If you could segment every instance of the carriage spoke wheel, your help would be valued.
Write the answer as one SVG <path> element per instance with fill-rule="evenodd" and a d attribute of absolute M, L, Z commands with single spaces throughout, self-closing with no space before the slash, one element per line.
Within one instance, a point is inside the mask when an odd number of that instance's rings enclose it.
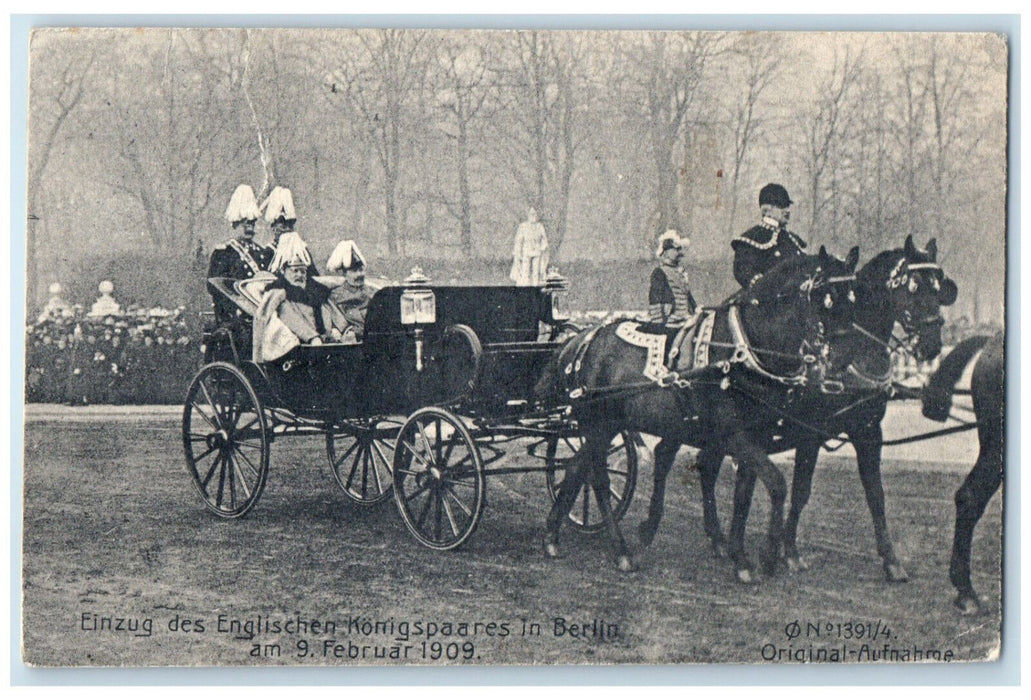
<path fill-rule="evenodd" d="M 392 469 L 396 437 L 400 422 L 391 420 L 369 419 L 356 421 L 349 421 L 339 425 L 326 435 L 327 454 L 334 477 L 346 496 L 355 503 L 364 506 L 372 506 L 390 498 L 393 486 Z"/>
<path fill-rule="evenodd" d="M 408 529 L 423 544 L 435 550 L 450 550 L 458 547 L 470 537 L 478 524 L 484 506 L 486 485 L 482 459 L 477 446 L 461 419 L 444 409 L 429 407 L 415 412 L 407 420 L 398 435 L 393 465 L 393 481 L 397 506 Z"/>
<path fill-rule="evenodd" d="M 636 447 L 639 437 L 637 433 L 625 431 L 616 435 L 606 452 L 606 464 L 610 485 L 609 491 L 611 512 L 618 523 L 629 509 L 636 486 L 638 467 L 638 455 Z M 546 449 L 546 472 L 547 484 L 552 501 L 556 500 L 566 477 L 566 462 L 582 448 L 583 440 L 577 435 L 567 437 L 557 435 L 548 438 Z M 588 533 L 602 532 L 604 526 L 596 499 L 588 479 L 578 492 L 567 519 L 576 529 Z"/>
<path fill-rule="evenodd" d="M 203 367 L 191 383 L 186 398 L 183 417 L 183 442 L 188 471 L 206 507 L 224 519 L 242 517 L 256 504 L 265 486 L 269 465 L 269 432 L 262 406 L 250 382 L 242 372 L 231 364 L 218 362 Z"/>

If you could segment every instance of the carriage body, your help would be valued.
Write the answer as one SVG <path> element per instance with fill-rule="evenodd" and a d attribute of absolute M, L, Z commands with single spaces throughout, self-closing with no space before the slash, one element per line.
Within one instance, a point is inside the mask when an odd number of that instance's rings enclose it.
<path fill-rule="evenodd" d="M 466 286 L 417 286 L 420 293 L 433 295 L 435 311 L 432 321 L 406 324 L 401 312 L 405 296 L 412 286 L 378 284 L 368 307 L 364 336 L 359 343 L 328 343 L 316 346 L 300 345 L 287 361 L 259 363 L 252 358 L 252 323 L 269 277 L 238 281 L 218 277 L 207 282 L 211 293 L 233 304 L 236 314 L 225 315 L 204 333 L 205 362 L 227 362 L 239 368 L 254 385 L 264 403 L 309 419 L 334 420 L 409 413 L 424 405 L 443 405 L 462 413 L 495 417 L 532 402 L 535 380 L 559 344 L 556 339 L 565 321 L 554 311 L 558 287 Z M 315 278 L 333 284 L 334 278 Z"/>
<path fill-rule="evenodd" d="M 551 496 L 555 498 L 565 474 L 565 463 L 579 448 L 578 428 L 563 406 L 544 405 L 533 396 L 536 383 L 571 327 L 557 309 L 565 280 L 553 280 L 541 287 L 485 286 L 434 286 L 415 274 L 402 284 L 374 283 L 361 342 L 298 346 L 277 362 L 256 362 L 252 355 L 253 322 L 271 275 L 241 281 L 219 278 L 207 281 L 216 307 L 215 323 L 204 331 L 205 364 L 190 385 L 184 407 L 183 438 L 189 473 L 207 508 L 223 519 L 241 517 L 251 510 L 264 488 L 272 442 L 291 435 L 323 435 L 331 471 L 348 499 L 369 507 L 393 497 L 409 531 L 423 544 L 440 551 L 459 547 L 473 533 L 484 507 L 487 474 L 544 471 Z M 625 512 L 635 487 L 639 436 L 621 435 L 611 452 L 617 516 Z M 487 468 L 505 454 L 495 444 L 521 438 L 529 439 L 524 465 Z M 600 530 L 599 514 L 590 512 L 586 490 L 572 522 L 586 531 Z M 332 286 L 337 279 L 315 278 Z"/>

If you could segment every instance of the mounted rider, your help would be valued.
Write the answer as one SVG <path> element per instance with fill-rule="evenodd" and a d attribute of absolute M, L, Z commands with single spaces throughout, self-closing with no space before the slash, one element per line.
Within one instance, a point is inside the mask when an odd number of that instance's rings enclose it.
<path fill-rule="evenodd" d="M 648 298 L 649 321 L 667 326 L 681 325 L 697 312 L 697 304 L 690 290 L 688 273 L 681 267 L 684 251 L 690 244 L 689 237 L 681 237 L 675 229 L 669 229 L 659 237 L 656 253 L 660 263 L 651 274 Z"/>
<path fill-rule="evenodd" d="M 761 222 L 731 241 L 735 254 L 733 272 L 735 278 L 742 287 L 749 287 L 767 271 L 787 258 L 803 254 L 807 244 L 797 235 L 787 230 L 792 202 L 785 187 L 771 182 L 762 188 L 759 195 L 759 203 L 761 211 Z"/>

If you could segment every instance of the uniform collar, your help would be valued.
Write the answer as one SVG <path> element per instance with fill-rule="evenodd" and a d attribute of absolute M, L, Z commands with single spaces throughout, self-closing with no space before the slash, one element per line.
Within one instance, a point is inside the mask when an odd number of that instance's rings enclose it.
<path fill-rule="evenodd" d="M 782 227 L 781 223 L 775 219 L 771 218 L 772 217 L 763 216 L 761 220 L 760 226 L 769 230 L 774 231 L 780 230 Z"/>

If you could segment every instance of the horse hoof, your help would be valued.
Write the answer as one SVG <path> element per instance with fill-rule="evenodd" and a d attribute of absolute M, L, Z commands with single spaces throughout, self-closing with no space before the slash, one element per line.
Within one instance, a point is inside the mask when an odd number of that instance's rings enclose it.
<path fill-rule="evenodd" d="M 954 606 L 957 608 L 962 616 L 972 616 L 981 612 L 982 608 L 981 602 L 976 595 L 960 594 L 953 601 Z"/>
<path fill-rule="evenodd" d="M 786 562 L 789 570 L 792 572 L 803 572 L 809 570 L 809 565 L 807 561 L 800 556 L 795 556 L 786 558 Z"/>
<path fill-rule="evenodd" d="M 554 559 L 559 557 L 559 550 L 557 540 L 546 534 L 543 542 L 543 546 L 546 557 Z"/>
<path fill-rule="evenodd" d="M 638 541 L 642 547 L 648 547 L 652 542 L 656 533 L 654 529 L 650 527 L 647 523 L 642 522 L 638 527 Z"/>
<path fill-rule="evenodd" d="M 631 572 L 637 568 L 630 557 L 626 555 L 622 555 L 618 558 L 617 563 L 618 569 L 622 572 Z"/>
<path fill-rule="evenodd" d="M 758 579 L 750 569 L 745 568 L 736 570 L 736 578 L 739 583 L 748 585 L 756 583 Z"/>
<path fill-rule="evenodd" d="M 728 558 L 728 552 L 725 544 L 721 542 L 715 542 L 712 544 L 712 548 L 713 556 L 717 559 L 722 560 Z"/>
<path fill-rule="evenodd" d="M 901 564 L 894 563 L 892 564 L 887 564 L 884 566 L 886 581 L 893 583 L 908 582 L 909 576 Z"/>

